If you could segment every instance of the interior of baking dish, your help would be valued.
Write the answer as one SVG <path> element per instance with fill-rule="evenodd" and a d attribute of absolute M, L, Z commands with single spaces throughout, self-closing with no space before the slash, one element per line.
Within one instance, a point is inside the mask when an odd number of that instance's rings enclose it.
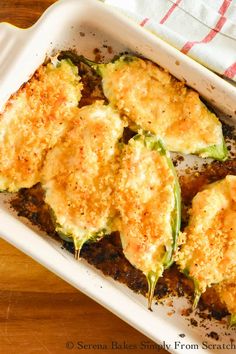
<path fill-rule="evenodd" d="M 18 29 L 6 24 L 0 24 L 0 103 L 3 107 L 8 97 L 27 81 L 38 67 L 49 57 L 63 50 L 69 50 L 83 55 L 91 60 L 98 59 L 106 62 L 110 60 L 117 54 L 126 52 L 138 54 L 150 59 L 167 69 L 174 75 L 198 91 L 212 106 L 216 107 L 222 120 L 227 123 L 225 130 L 228 146 L 231 146 L 231 153 L 233 157 L 235 146 L 235 136 L 233 132 L 235 108 L 236 91 L 234 87 L 189 58 L 186 57 L 170 46 L 126 19 L 96 1 L 91 0 L 86 1 L 66 0 L 54 5 L 39 21 L 36 25 L 26 30 Z M 198 345 L 198 351 L 206 353 L 207 349 L 219 353 L 225 353 L 224 349 L 202 348 L 202 341 L 211 344 L 230 343 L 235 336 L 235 329 L 227 329 L 227 322 L 221 323 L 213 319 L 209 319 L 201 313 L 201 318 L 195 313 L 186 316 L 190 305 L 186 298 L 168 298 L 153 306 L 153 312 L 148 311 L 145 296 L 134 293 L 126 286 L 108 277 L 84 260 L 76 261 L 71 253 L 61 247 L 60 241 L 45 234 L 23 217 L 19 217 L 15 211 L 10 207 L 9 200 L 16 198 L 7 194 L 0 194 L 0 213 L 1 235 L 8 241 L 44 265 L 64 279 L 115 313 L 120 317 L 157 342 L 165 342 L 172 344 L 170 350 L 177 353 L 184 353 L 187 345 Z M 206 162 L 199 158 L 191 156 L 183 159 L 179 154 L 173 156 L 180 175 L 185 179 L 187 167 L 191 176 L 201 170 Z M 221 167 L 215 166 L 206 173 L 214 176 L 216 169 Z M 185 182 L 185 188 L 190 181 L 187 176 Z M 181 342 L 183 346 L 177 343 Z"/>

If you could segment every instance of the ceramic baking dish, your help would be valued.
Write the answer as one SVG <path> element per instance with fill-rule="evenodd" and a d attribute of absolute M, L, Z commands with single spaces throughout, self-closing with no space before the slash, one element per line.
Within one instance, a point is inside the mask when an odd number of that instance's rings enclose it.
<path fill-rule="evenodd" d="M 100 2 L 95 0 L 61 0 L 51 7 L 34 26 L 26 30 L 19 29 L 4 23 L 0 24 L 0 107 L 3 108 L 6 101 L 33 73 L 44 61 L 47 56 L 64 49 L 75 49 L 81 54 L 93 59 L 93 48 L 100 48 L 106 60 L 110 59 L 115 54 L 126 50 L 139 53 L 164 67 L 177 77 L 184 80 L 204 97 L 231 118 L 232 122 L 236 115 L 236 88 L 213 73 L 145 30 Z M 125 286 L 107 277 L 84 261 L 75 261 L 71 254 L 61 248 L 60 243 L 39 231 L 22 218 L 18 218 L 9 208 L 6 202 L 10 196 L 6 194 L 0 194 L 0 235 L 6 240 L 24 252 L 130 324 L 137 329 L 173 353 L 185 353 L 189 348 L 199 353 L 226 353 L 225 349 L 213 349 L 213 344 L 230 344 L 233 337 L 236 341 L 236 331 L 228 329 L 215 321 L 206 323 L 208 330 L 201 327 L 192 328 L 189 324 L 189 320 L 181 316 L 181 310 L 187 306 L 187 300 L 181 299 L 174 299 L 175 313 L 170 316 L 170 308 L 167 301 L 161 306 L 153 306 L 153 313 L 147 309 L 146 299 L 141 295 L 135 294 Z M 219 335 L 219 340 L 215 341 L 206 336 L 211 331 L 216 331 Z M 113 53 L 108 53 L 106 46 L 112 46 Z M 227 349 L 227 353 L 236 352 L 232 349 Z"/>

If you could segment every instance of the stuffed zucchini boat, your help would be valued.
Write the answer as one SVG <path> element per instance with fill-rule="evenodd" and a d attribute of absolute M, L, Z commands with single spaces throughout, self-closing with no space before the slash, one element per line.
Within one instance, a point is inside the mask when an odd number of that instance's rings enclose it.
<path fill-rule="evenodd" d="M 118 113 L 109 106 L 103 105 L 103 102 L 97 102 L 92 105 L 79 109 L 73 120 L 70 128 L 54 148 L 48 153 L 43 170 L 42 179 L 42 185 L 45 190 L 45 201 L 50 206 L 56 226 L 56 230 L 63 238 L 66 237 L 74 241 L 75 249 L 75 255 L 77 259 L 80 251 L 85 242 L 91 239 L 98 239 L 112 232 L 112 220 L 114 212 L 112 204 L 112 199 L 114 184 L 114 178 L 117 167 L 117 154 L 119 154 L 118 142 L 123 133 L 123 123 Z"/>
<path fill-rule="evenodd" d="M 66 129 L 69 122 L 73 116 L 73 109 L 77 106 L 81 96 L 82 85 L 78 73 L 77 67 L 69 60 L 56 61 L 51 62 L 46 65 L 41 66 L 29 82 L 22 86 L 20 90 L 8 101 L 4 111 L 0 115 L 0 191 L 16 192 L 21 188 L 29 188 L 40 181 L 40 173 L 46 154 L 57 142 Z"/>
<path fill-rule="evenodd" d="M 178 152 L 186 154 L 195 154 L 204 158 L 209 157 L 218 160 L 224 161 L 227 157 L 227 149 L 224 140 L 221 123 L 214 113 L 209 110 L 199 98 L 199 94 L 175 78 L 166 71 L 148 60 L 129 55 L 123 55 L 116 60 L 107 64 L 96 64 L 84 58 L 82 60 L 96 70 L 96 71 L 102 78 L 102 85 L 104 93 L 111 104 L 119 110 L 121 114 L 127 117 L 130 121 L 130 128 L 136 131 L 141 128 L 146 131 L 149 131 L 164 141 L 166 147 L 169 151 Z"/>
<path fill-rule="evenodd" d="M 192 279 L 194 283 L 195 291 L 194 308 L 197 306 L 200 296 L 208 287 L 231 278 L 236 274 L 236 264 L 235 260 L 236 248 L 236 176 L 227 175 L 225 179 L 208 185 L 205 189 L 197 194 L 193 199 L 189 223 L 184 232 L 185 243 L 177 254 L 176 259 L 180 269 L 184 274 Z"/>
<path fill-rule="evenodd" d="M 131 264 L 143 272 L 147 278 L 148 286 L 148 306 L 150 310 L 155 288 L 158 278 L 162 276 L 164 269 L 171 265 L 180 227 L 181 214 L 180 207 L 180 191 L 177 177 L 170 158 L 161 141 L 149 134 L 137 135 L 130 140 L 128 145 L 124 145 L 121 155 L 120 169 L 116 179 L 116 185 L 114 202 L 119 214 L 115 222 L 116 228 L 120 233 L 121 240 L 124 254 Z"/>

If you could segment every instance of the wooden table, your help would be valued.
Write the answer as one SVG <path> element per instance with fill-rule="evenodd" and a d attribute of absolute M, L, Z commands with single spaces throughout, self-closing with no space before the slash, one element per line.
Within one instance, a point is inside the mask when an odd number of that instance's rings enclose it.
<path fill-rule="evenodd" d="M 81 351 L 86 354 L 95 353 L 107 354 L 122 353 L 138 354 L 154 353 L 158 352 L 152 349 L 136 350 L 126 350 L 76 349 L 76 343 L 81 341 L 85 344 L 103 344 L 111 347 L 111 341 L 139 346 L 141 342 L 145 341 L 152 345 L 151 341 L 93 301 L 16 249 L 4 241 L 0 239 L 0 354 L 10 354 L 15 353 L 19 354 L 74 353 Z M 23 28 L 33 24 L 47 7 L 55 1 L 51 0 L 0 0 L 0 21 L 7 21 Z M 160 350 L 159 354 L 166 354 L 166 350 Z M 74 344 L 75 347 L 70 349 Z"/>

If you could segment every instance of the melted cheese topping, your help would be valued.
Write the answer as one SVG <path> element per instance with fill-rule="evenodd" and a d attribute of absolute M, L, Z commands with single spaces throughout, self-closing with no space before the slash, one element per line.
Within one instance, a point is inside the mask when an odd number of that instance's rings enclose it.
<path fill-rule="evenodd" d="M 118 115 L 111 107 L 102 105 L 102 103 L 98 102 L 90 106 L 86 106 L 79 110 L 73 121 L 71 129 L 66 133 L 62 139 L 48 154 L 43 171 L 43 186 L 46 191 L 46 201 L 52 209 L 57 223 L 61 232 L 79 240 L 88 239 L 96 232 L 106 229 L 107 232 L 111 232 L 108 224 L 113 215 L 111 206 L 114 181 L 114 175 L 117 168 L 116 157 L 118 152 L 117 143 L 123 132 L 123 123 Z"/>
<path fill-rule="evenodd" d="M 132 139 L 124 149 L 120 169 L 116 181 L 116 191 L 114 200 L 120 216 L 117 220 L 117 228 L 120 232 L 123 248 L 123 252 L 132 265 L 141 270 L 147 275 L 151 271 L 156 271 L 161 268 L 166 249 L 171 247 L 173 241 L 172 237 L 171 218 L 171 214 L 175 206 L 174 190 L 175 180 L 172 170 L 168 165 L 166 157 L 160 154 L 155 150 L 151 150 L 145 147 L 144 143 L 141 139 L 137 140 Z"/>
<path fill-rule="evenodd" d="M 73 116 L 73 107 L 76 107 L 81 97 L 81 91 L 82 87 L 77 69 L 72 63 L 64 60 L 55 68 L 51 63 L 45 66 L 41 66 L 31 80 L 22 87 L 9 101 L 4 111 L 0 116 L 0 190 L 16 191 L 21 188 L 26 187 L 28 188 L 40 181 L 40 173 L 47 151 L 54 146 L 67 127 L 68 122 Z"/>
<path fill-rule="evenodd" d="M 201 101 L 198 93 L 186 87 L 183 82 L 179 82 L 167 72 L 157 66 L 150 61 L 137 58 L 127 62 L 120 59 L 114 63 L 110 63 L 101 67 L 101 71 L 103 78 L 103 88 L 106 96 L 114 106 L 118 108 L 122 114 L 126 115 L 130 120 L 143 129 L 151 132 L 163 139 L 168 150 L 186 153 L 196 153 L 200 150 L 208 147 L 214 145 L 222 144 L 223 138 L 221 124 L 215 115 L 209 111 Z"/>
<path fill-rule="evenodd" d="M 222 302 L 225 303 L 226 306 L 228 310 L 231 314 L 236 314 L 236 276 L 230 280 L 222 282 L 216 288 Z"/>
<path fill-rule="evenodd" d="M 189 275 L 197 281 L 200 291 L 203 293 L 210 284 L 218 283 L 230 277 L 234 274 L 236 275 L 236 261 L 235 257 L 236 251 L 236 176 L 229 175 L 222 181 L 209 185 L 206 189 L 199 193 L 194 197 L 190 214 L 190 221 L 188 226 L 185 230 L 186 242 L 177 256 L 177 261 L 182 271 L 187 268 Z"/>

